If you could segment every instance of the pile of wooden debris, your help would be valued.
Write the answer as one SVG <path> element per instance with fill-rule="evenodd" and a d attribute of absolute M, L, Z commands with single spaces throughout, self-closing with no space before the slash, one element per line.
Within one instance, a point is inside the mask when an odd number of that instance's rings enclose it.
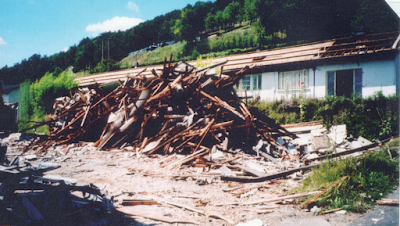
<path fill-rule="evenodd" d="M 237 96 L 233 87 L 238 81 L 251 71 L 251 67 L 247 66 L 234 74 L 228 75 L 222 73 L 222 66 L 219 73 L 212 73 L 210 69 L 218 67 L 223 64 L 214 65 L 201 69 L 197 69 L 184 63 L 172 64 L 165 61 L 163 70 L 157 71 L 153 70 L 151 75 L 141 75 L 146 69 L 135 76 L 127 76 L 126 81 L 119 81 L 119 86 L 106 95 L 102 95 L 99 85 L 89 88 L 80 89 L 73 97 L 58 98 L 54 106 L 55 112 L 53 119 L 47 122 L 51 132 L 47 139 L 41 139 L 35 143 L 41 146 L 39 152 L 54 144 L 64 144 L 82 140 L 96 141 L 95 146 L 101 149 L 112 148 L 122 148 L 128 145 L 134 147 L 134 151 L 147 154 L 158 153 L 180 153 L 184 154 L 195 153 L 199 156 L 218 150 L 233 152 L 238 149 L 248 152 L 258 153 L 268 158 L 278 157 L 286 148 L 277 142 L 278 137 L 295 137 L 295 136 L 255 109 L 252 104 L 247 105 Z"/>

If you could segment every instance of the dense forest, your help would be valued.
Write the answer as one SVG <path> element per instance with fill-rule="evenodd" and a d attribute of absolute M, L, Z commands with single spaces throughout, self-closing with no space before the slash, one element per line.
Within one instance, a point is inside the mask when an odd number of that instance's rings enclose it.
<path fill-rule="evenodd" d="M 20 83 L 27 80 L 34 81 L 51 72 L 56 76 L 69 67 L 73 65 L 73 71 L 78 72 L 84 70 L 91 72 L 99 72 L 120 69 L 118 62 L 131 52 L 145 48 L 152 45 L 169 41 L 181 42 L 187 42 L 185 54 L 190 55 L 192 50 L 198 45 L 197 51 L 210 51 L 205 42 L 193 42 L 198 36 L 203 37 L 221 30 L 228 30 L 236 24 L 244 23 L 257 23 L 256 30 L 258 38 L 256 43 L 251 41 L 248 45 L 253 45 L 263 49 L 275 47 L 280 43 L 285 43 L 285 45 L 310 42 L 354 35 L 357 31 L 361 30 L 368 34 L 399 30 L 399 18 L 383 0 L 278 0 L 217 0 L 212 2 L 198 2 L 194 5 L 189 5 L 182 9 L 173 11 L 142 23 L 124 32 L 110 32 L 104 33 L 94 38 L 83 38 L 78 45 L 71 46 L 68 51 L 59 53 L 49 56 L 43 56 L 36 54 L 12 66 L 6 66 L 0 69 L 0 79 L 9 84 Z M 242 47 L 238 45 L 227 46 L 224 48 L 233 48 Z M 103 51 L 106 47 L 108 51 Z"/>

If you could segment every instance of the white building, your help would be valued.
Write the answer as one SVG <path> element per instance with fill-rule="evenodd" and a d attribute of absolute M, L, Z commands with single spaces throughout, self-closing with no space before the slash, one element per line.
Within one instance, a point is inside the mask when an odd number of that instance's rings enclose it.
<path fill-rule="evenodd" d="M 341 95 L 348 96 L 355 94 L 365 97 L 372 95 L 380 90 L 385 95 L 400 93 L 399 82 L 400 73 L 399 42 L 399 32 L 386 33 L 360 36 L 330 40 L 320 42 L 243 54 L 229 56 L 224 58 L 213 59 L 213 64 L 228 60 L 223 66 L 222 73 L 233 76 L 238 71 L 246 66 L 251 66 L 250 74 L 246 75 L 237 85 L 237 92 L 239 96 L 251 98 L 259 97 L 263 101 L 270 101 L 302 96 L 308 98 L 322 98 L 328 95 Z M 103 84 L 117 81 L 119 79 L 124 79 L 128 76 L 143 75 L 151 75 L 152 69 L 161 70 L 163 65 L 148 66 L 146 72 L 141 68 L 123 70 L 91 75 L 75 79 L 83 86 L 89 86 L 95 83 Z M 194 65 L 196 62 L 188 62 Z"/>
<path fill-rule="evenodd" d="M 253 56 L 242 55 L 241 61 L 237 56 L 229 61 L 225 67 L 228 71 L 245 64 L 254 66 L 252 74 L 246 76 L 239 82 L 237 89 L 239 96 L 255 97 L 259 96 L 261 100 L 270 101 L 302 96 L 308 98 L 322 98 L 328 95 L 347 96 L 354 94 L 366 97 L 380 91 L 386 96 L 399 93 L 400 60 L 399 55 L 399 32 L 391 32 L 393 33 L 378 34 L 359 37 L 354 37 L 290 47 L 259 52 Z"/>

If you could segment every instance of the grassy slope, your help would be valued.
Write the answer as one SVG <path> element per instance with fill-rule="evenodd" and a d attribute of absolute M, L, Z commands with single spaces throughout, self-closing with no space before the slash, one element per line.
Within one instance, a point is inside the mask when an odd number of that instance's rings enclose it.
<path fill-rule="evenodd" d="M 174 63 L 181 60 L 186 61 L 193 60 L 197 59 L 190 56 L 186 56 L 185 51 L 186 42 L 182 41 L 184 42 L 179 42 L 173 45 L 167 46 L 153 50 L 153 51 L 142 52 L 138 54 L 126 57 L 120 61 L 121 67 L 125 68 L 129 68 L 134 67 L 135 63 L 138 62 L 139 66 L 153 65 L 163 63 L 165 57 L 169 58 L 172 53 Z M 241 25 L 237 25 L 232 29 L 219 31 L 222 35 L 214 37 L 210 37 L 208 40 L 208 44 L 211 48 L 217 45 L 224 45 L 224 43 L 232 42 L 239 37 L 244 35 L 249 36 L 255 41 L 257 36 L 254 26 L 250 28 L 246 22 Z M 224 48 L 227 50 L 215 52 L 211 52 L 201 55 L 205 58 L 209 58 L 218 57 L 246 52 L 253 50 L 255 48 L 244 48 L 246 49 L 236 48 L 233 44 L 231 48 Z"/>

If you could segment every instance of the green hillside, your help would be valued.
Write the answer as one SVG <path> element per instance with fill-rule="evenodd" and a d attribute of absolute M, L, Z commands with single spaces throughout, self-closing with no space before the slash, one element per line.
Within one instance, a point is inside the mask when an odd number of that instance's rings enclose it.
<path fill-rule="evenodd" d="M 367 34 L 399 30 L 399 18 L 387 4 L 384 0 L 325 0 L 321 1 L 313 0 L 217 0 L 213 2 L 198 2 L 194 5 L 189 5 L 183 9 L 170 12 L 140 24 L 124 32 L 110 32 L 104 33 L 94 38 L 83 38 L 78 45 L 71 46 L 68 51 L 59 53 L 49 56 L 43 56 L 36 54 L 12 66 L 6 66 L 0 69 L 0 79 L 9 84 L 20 83 L 27 80 L 32 82 L 44 76 L 46 72 L 52 72 L 56 76 L 72 65 L 74 73 L 89 74 L 131 67 L 135 65 L 146 65 L 162 62 L 165 56 L 174 55 L 174 61 L 196 59 L 200 54 L 211 57 L 251 51 L 257 48 L 264 49 L 310 42 L 354 35 L 358 31 L 363 31 Z M 101 46 L 109 46 L 110 54 L 103 54 Z M 177 44 L 157 48 L 171 42 Z"/>

